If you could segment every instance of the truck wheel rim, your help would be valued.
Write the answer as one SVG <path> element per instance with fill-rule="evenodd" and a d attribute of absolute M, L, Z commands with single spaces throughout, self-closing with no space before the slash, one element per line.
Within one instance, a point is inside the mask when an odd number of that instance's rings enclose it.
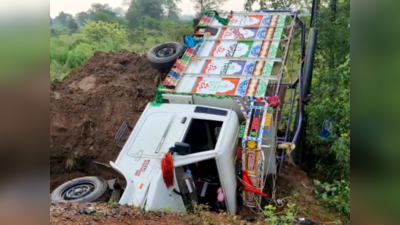
<path fill-rule="evenodd" d="M 62 194 L 62 199 L 65 200 L 74 200 L 85 197 L 86 196 L 93 192 L 93 191 L 95 187 L 93 184 L 86 183 L 88 184 L 81 184 L 75 185 L 65 190 Z"/>
<path fill-rule="evenodd" d="M 171 56 L 176 53 L 175 49 L 171 47 L 165 47 L 163 48 L 162 48 L 156 52 L 157 57 L 164 58 Z"/>

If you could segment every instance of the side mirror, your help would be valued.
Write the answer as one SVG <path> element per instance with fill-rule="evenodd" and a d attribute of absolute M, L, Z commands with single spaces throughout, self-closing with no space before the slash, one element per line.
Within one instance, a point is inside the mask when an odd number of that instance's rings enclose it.
<path fill-rule="evenodd" d="M 191 153 L 191 147 L 190 145 L 186 143 L 176 142 L 174 147 L 174 151 L 179 155 L 187 155 Z"/>

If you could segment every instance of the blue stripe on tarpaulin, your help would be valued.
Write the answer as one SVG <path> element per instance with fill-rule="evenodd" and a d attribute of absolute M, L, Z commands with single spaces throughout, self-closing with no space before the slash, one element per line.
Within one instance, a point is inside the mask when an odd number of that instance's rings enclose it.
<path fill-rule="evenodd" d="M 244 137 L 243 140 L 246 141 L 250 140 L 251 141 L 256 141 L 257 142 L 261 140 L 260 138 L 256 137 Z"/>
<path fill-rule="evenodd" d="M 181 78 L 181 75 L 178 73 L 174 71 L 174 73 L 172 77 L 178 80 Z"/>
<path fill-rule="evenodd" d="M 176 79 L 176 80 L 180 78 L 180 75 L 172 70 L 171 70 L 169 74 L 172 78 Z"/>
<path fill-rule="evenodd" d="M 193 55 L 197 55 L 200 49 L 201 45 L 198 45 L 195 50 L 193 54 Z"/>

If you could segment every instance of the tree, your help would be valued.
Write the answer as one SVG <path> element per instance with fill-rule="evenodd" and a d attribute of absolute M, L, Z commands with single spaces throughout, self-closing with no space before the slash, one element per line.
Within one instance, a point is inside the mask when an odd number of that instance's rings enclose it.
<path fill-rule="evenodd" d="M 75 33 L 76 33 L 79 27 L 75 20 L 72 18 L 71 18 L 68 23 L 68 29 L 70 30 L 70 34 Z"/>
<path fill-rule="evenodd" d="M 260 9 L 287 9 L 295 6 L 299 8 L 309 8 L 311 5 L 310 0 L 260 0 L 245 0 L 245 2 L 244 7 L 246 11 L 252 11 L 253 9 L 253 5 L 257 2 L 260 7 Z"/>
<path fill-rule="evenodd" d="M 71 14 L 65 13 L 62 11 L 61 11 L 58 16 L 54 18 L 53 23 L 54 21 L 54 25 L 58 25 L 62 26 L 67 27 L 68 25 L 69 20 L 73 18 L 73 16 Z"/>
<path fill-rule="evenodd" d="M 194 7 L 197 11 L 197 13 L 201 14 L 205 12 L 205 11 L 210 9 L 215 10 L 219 9 L 220 6 L 227 2 L 227 0 L 190 0 L 194 3 Z"/>
<path fill-rule="evenodd" d="M 121 7 L 115 7 L 117 8 L 113 8 L 112 10 L 116 15 L 118 17 L 125 17 L 127 11 L 125 10 Z"/>
<path fill-rule="evenodd" d="M 89 10 L 90 13 L 95 13 L 100 12 L 111 13 L 116 14 L 113 11 L 112 7 L 107 4 L 95 3 L 94 2 L 91 6 L 91 8 Z"/>
<path fill-rule="evenodd" d="M 165 17 L 170 20 L 179 20 L 179 18 L 181 11 L 178 7 L 177 4 L 182 1 L 180 0 L 163 0 L 166 2 L 164 3 L 165 9 Z"/>
<path fill-rule="evenodd" d="M 126 15 L 126 19 L 128 20 L 129 26 L 131 29 L 135 29 L 139 26 L 140 26 L 142 20 L 144 16 L 148 16 L 154 19 L 161 20 L 164 16 L 164 0 L 132 0 L 129 8 Z"/>
<path fill-rule="evenodd" d="M 94 3 L 91 7 L 88 12 L 89 12 L 91 16 L 91 20 L 98 21 L 102 21 L 112 23 L 116 22 L 117 14 L 113 11 L 112 7 L 107 4 Z"/>
<path fill-rule="evenodd" d="M 260 8 L 261 9 L 267 9 L 267 5 L 266 0 L 259 0 Z"/>
<path fill-rule="evenodd" d="M 58 37 L 59 36 L 57 31 L 55 30 L 57 29 L 51 28 L 50 31 L 50 37 Z"/>
<path fill-rule="evenodd" d="M 76 22 L 77 22 L 79 26 L 84 26 L 84 25 L 91 17 L 90 13 L 86 12 L 80 12 L 75 15 Z"/>
<path fill-rule="evenodd" d="M 119 23 L 123 25 L 127 24 L 124 18 L 125 13 L 123 9 L 119 7 L 115 8 L 113 8 L 107 4 L 94 3 L 88 11 L 79 13 L 75 15 L 76 21 L 79 25 L 79 26 L 83 26 L 89 20 L 98 21 L 102 21 L 110 23 Z"/>

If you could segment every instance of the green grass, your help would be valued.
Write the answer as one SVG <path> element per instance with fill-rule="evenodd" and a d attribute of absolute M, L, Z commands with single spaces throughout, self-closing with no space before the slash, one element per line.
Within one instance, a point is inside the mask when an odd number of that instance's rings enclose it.
<path fill-rule="evenodd" d="M 52 82 L 57 81 L 61 81 L 68 75 L 71 70 L 71 69 L 63 65 L 62 65 L 56 61 L 52 61 L 50 64 L 50 78 Z"/>
<path fill-rule="evenodd" d="M 58 37 L 50 37 L 50 78 L 52 82 L 57 81 L 55 80 L 61 81 L 64 77 L 68 75 L 70 71 L 78 67 L 84 63 L 88 59 L 93 56 L 96 51 L 102 51 L 106 52 L 119 50 L 120 48 L 111 41 L 106 41 L 99 43 L 89 43 L 81 42 L 82 34 L 75 34 L 73 35 L 62 35 Z"/>
<path fill-rule="evenodd" d="M 74 33 L 76 34 L 68 35 L 61 35 L 57 38 L 60 40 L 68 44 L 72 44 L 73 43 L 77 40 L 82 38 L 82 34 L 78 33 Z"/>

